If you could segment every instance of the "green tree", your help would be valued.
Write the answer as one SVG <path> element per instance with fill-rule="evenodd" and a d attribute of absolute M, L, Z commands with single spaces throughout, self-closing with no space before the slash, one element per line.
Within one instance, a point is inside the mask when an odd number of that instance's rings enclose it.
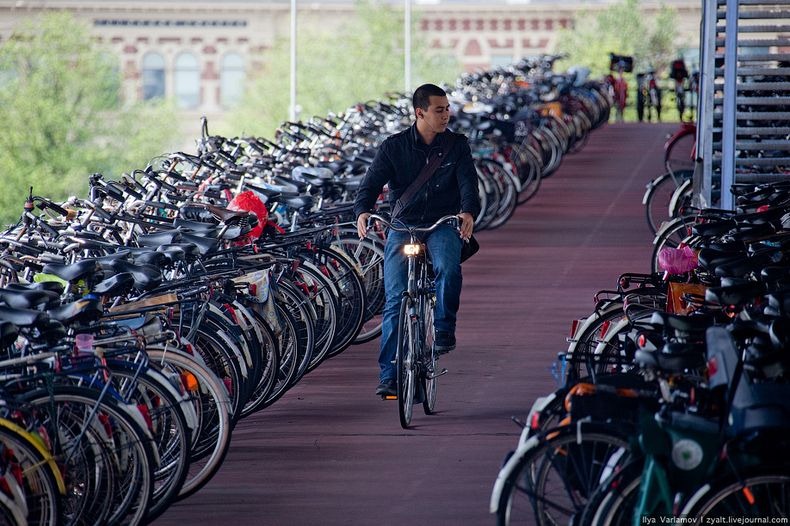
<path fill-rule="evenodd" d="M 403 12 L 385 3 L 367 0 L 357 2 L 356 16 L 348 20 L 337 30 L 299 25 L 297 33 L 298 75 L 298 103 L 301 107 L 301 118 L 347 110 L 354 103 L 383 98 L 386 92 L 403 91 Z M 276 127 L 288 117 L 289 95 L 289 42 L 286 36 L 278 41 L 262 58 L 266 64 L 260 75 L 249 83 L 242 103 L 218 129 L 222 133 L 229 135 L 249 134 L 270 137 Z M 454 82 L 459 70 L 457 63 L 446 55 L 428 52 L 426 43 L 419 37 L 415 22 L 414 38 L 412 46 L 413 79 L 415 86 L 423 82 Z"/>
<path fill-rule="evenodd" d="M 568 54 L 568 58 L 562 63 L 583 65 L 589 67 L 594 75 L 604 76 L 609 70 L 609 52 L 635 56 L 635 70 L 640 71 L 653 67 L 659 72 L 668 66 L 669 62 L 676 57 L 678 49 L 675 43 L 677 39 L 676 19 L 678 13 L 672 8 L 663 5 L 655 16 L 647 17 L 641 8 L 639 0 L 623 0 L 594 14 L 586 10 L 580 11 L 575 18 L 573 28 L 562 30 L 558 36 L 557 51 Z"/>
<path fill-rule="evenodd" d="M 117 60 L 111 52 L 98 45 L 91 36 L 88 26 L 66 13 L 51 13 L 22 23 L 10 38 L 0 45 L 0 169 L 4 190 L 0 195 L 0 222 L 6 224 L 18 218 L 28 187 L 33 186 L 36 193 L 58 199 L 71 195 L 86 195 L 87 175 L 98 172 L 111 176 L 131 169 L 144 167 L 149 158 L 162 153 L 173 136 L 174 111 L 160 104 L 123 104 L 120 97 L 120 73 Z"/>
<path fill-rule="evenodd" d="M 677 34 L 677 14 L 674 8 L 662 6 L 656 15 L 647 16 L 637 0 L 623 0 L 597 12 L 583 10 L 576 14 L 572 29 L 562 30 L 558 37 L 556 50 L 569 56 L 558 64 L 558 68 L 574 65 L 589 66 L 593 77 L 601 77 L 609 73 L 609 53 L 634 56 L 634 73 L 653 68 L 660 77 L 678 55 Z M 626 120 L 635 120 L 634 104 L 636 89 L 634 75 L 629 75 L 629 108 L 626 113 Z M 675 113 L 667 110 L 671 103 L 667 98 L 671 94 L 671 89 L 664 89 L 664 115 L 671 118 Z"/>

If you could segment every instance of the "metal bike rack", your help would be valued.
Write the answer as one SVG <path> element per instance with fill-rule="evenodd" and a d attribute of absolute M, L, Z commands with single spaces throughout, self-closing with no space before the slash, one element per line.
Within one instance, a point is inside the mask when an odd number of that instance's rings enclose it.
<path fill-rule="evenodd" d="M 790 178 L 788 174 L 782 173 L 776 168 L 790 164 L 790 73 L 790 0 L 702 0 L 700 97 L 697 137 L 697 161 L 695 173 L 695 201 L 700 206 L 714 206 L 727 209 L 735 208 L 729 187 L 736 183 L 760 183 Z M 780 151 L 779 155 L 769 157 L 763 155 L 763 150 Z M 711 190 L 714 186 L 722 189 L 719 197 Z"/>

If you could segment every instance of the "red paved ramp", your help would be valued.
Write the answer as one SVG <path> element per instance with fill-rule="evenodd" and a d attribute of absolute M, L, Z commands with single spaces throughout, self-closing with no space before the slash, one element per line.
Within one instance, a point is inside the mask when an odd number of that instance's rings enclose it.
<path fill-rule="evenodd" d="M 400 429 L 396 403 L 380 401 L 373 393 L 378 380 L 377 342 L 353 348 L 320 366 L 272 407 L 240 422 L 234 432 L 230 451 L 218 475 L 200 493 L 173 507 L 155 524 L 181 526 L 189 524 L 282 525 L 493 525 L 487 509 L 490 490 L 504 454 L 515 445 L 520 430 L 509 420 L 513 414 L 523 418 L 534 398 L 554 389 L 549 369 L 556 353 L 566 348 L 565 339 L 572 319 L 590 313 L 594 291 L 613 287 L 621 271 L 648 272 L 652 238 L 646 225 L 641 199 L 647 181 L 662 172 L 662 148 L 666 135 L 674 130 L 674 125 L 616 124 L 595 131 L 584 151 L 565 159 L 560 170 L 544 182 L 536 197 L 520 209 L 504 228 L 478 236 L 483 250 L 464 266 L 464 286 L 458 332 L 458 349 L 442 360 L 451 373 L 441 378 L 437 416 L 426 416 L 416 406 L 413 431 Z"/>

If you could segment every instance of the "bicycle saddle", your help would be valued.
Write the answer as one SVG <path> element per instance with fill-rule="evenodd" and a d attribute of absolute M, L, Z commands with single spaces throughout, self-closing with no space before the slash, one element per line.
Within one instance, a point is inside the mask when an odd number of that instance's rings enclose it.
<path fill-rule="evenodd" d="M 166 255 L 161 252 L 159 252 L 152 250 L 147 250 L 136 253 L 133 257 L 134 263 L 140 265 L 148 265 L 160 268 L 166 263 L 167 259 Z"/>
<path fill-rule="evenodd" d="M 713 316 L 709 315 L 701 315 L 687 316 L 675 315 L 664 312 L 657 312 L 652 314 L 648 323 L 657 330 L 664 328 L 685 332 L 703 332 L 714 323 Z"/>
<path fill-rule="evenodd" d="M 40 290 L 53 292 L 59 295 L 63 293 L 64 289 L 63 285 L 61 283 L 54 281 L 45 281 L 43 282 L 27 284 L 15 283 L 11 283 L 5 286 L 5 290 Z"/>
<path fill-rule="evenodd" d="M 224 223 L 238 221 L 250 215 L 250 212 L 246 211 L 239 211 L 223 208 L 208 204 L 204 206 L 213 216 Z"/>
<path fill-rule="evenodd" d="M 142 234 L 137 236 L 137 242 L 142 247 L 156 247 L 162 245 L 176 243 L 180 241 L 181 237 L 181 232 L 177 230 L 171 230 L 167 231 L 163 231 L 150 234 Z"/>
<path fill-rule="evenodd" d="M 95 260 L 98 261 L 104 271 L 110 268 L 113 261 L 127 259 L 132 252 L 124 247 L 117 252 L 104 256 L 96 257 Z"/>
<path fill-rule="evenodd" d="M 27 327 L 36 326 L 44 323 L 48 318 L 47 314 L 41 311 L 25 309 L 17 309 L 9 307 L 0 306 L 0 321 L 6 321 L 11 323 L 18 327 Z"/>
<path fill-rule="evenodd" d="M 13 308 L 28 309 L 34 309 L 38 307 L 44 306 L 53 301 L 57 301 L 59 297 L 57 293 L 44 290 L 18 290 L 0 289 L 0 299 L 8 306 Z"/>
<path fill-rule="evenodd" d="M 731 220 L 724 220 L 708 223 L 694 224 L 692 227 L 692 234 L 706 237 L 711 236 L 719 236 L 727 233 L 736 228 L 736 223 Z"/>
<path fill-rule="evenodd" d="M 66 325 L 72 324 L 78 321 L 86 321 L 84 322 L 94 321 L 102 316 L 103 312 L 99 300 L 95 299 L 87 299 L 83 298 L 54 309 L 50 309 L 48 313 L 51 318 L 60 322 Z"/>
<path fill-rule="evenodd" d="M 182 232 L 190 233 L 208 237 L 215 237 L 219 230 L 218 226 L 214 224 L 188 220 L 179 218 L 175 218 L 173 225 L 176 227 Z"/>
<path fill-rule="evenodd" d="M 196 246 L 200 254 L 204 256 L 216 251 L 219 246 L 219 240 L 200 236 L 193 234 L 182 233 L 182 241 L 185 243 L 190 243 Z"/>
<path fill-rule="evenodd" d="M 747 276 L 754 272 L 760 272 L 767 264 L 779 262 L 782 258 L 782 253 L 773 249 L 754 254 L 750 257 L 746 256 L 735 260 L 717 265 L 713 271 L 716 276 L 723 277 L 740 277 Z"/>
<path fill-rule="evenodd" d="M 156 287 L 162 282 L 162 275 L 159 269 L 153 266 L 147 265 L 139 265 L 122 260 L 117 260 L 112 264 L 112 268 L 116 274 L 129 273 L 133 279 L 137 289 L 147 289 Z"/>
<path fill-rule="evenodd" d="M 288 198 L 283 201 L 286 206 L 293 209 L 300 210 L 304 208 L 312 207 L 313 203 L 313 198 L 310 196 L 301 196 L 295 197 Z"/>
<path fill-rule="evenodd" d="M 691 369 L 696 369 L 704 367 L 706 362 L 705 357 L 705 347 L 701 344 L 677 343 L 671 342 L 664 345 L 661 350 L 655 351 L 649 351 L 642 349 L 637 349 L 634 360 L 639 366 L 658 370 L 669 373 L 679 373 Z"/>
<path fill-rule="evenodd" d="M 101 268 L 99 263 L 94 259 L 85 259 L 69 265 L 50 263 L 43 266 L 43 273 L 52 274 L 66 281 L 71 282 L 90 277 L 95 277 L 101 273 Z"/>
<path fill-rule="evenodd" d="M 92 292 L 100 295 L 113 297 L 121 295 L 131 290 L 135 283 L 135 280 L 132 274 L 127 272 L 121 272 L 105 279 L 100 282 L 93 288 Z"/>
<path fill-rule="evenodd" d="M 200 254 L 198 247 L 192 243 L 174 243 L 172 244 L 163 245 L 157 248 L 157 251 L 163 252 L 171 261 L 193 260 L 197 258 Z M 173 259 L 174 257 L 179 259 Z"/>
<path fill-rule="evenodd" d="M 752 302 L 757 297 L 765 293 L 765 286 L 759 282 L 748 281 L 747 282 L 718 287 L 711 287 L 706 290 L 705 295 L 705 300 L 709 302 L 716 303 L 720 305 L 743 305 Z"/>

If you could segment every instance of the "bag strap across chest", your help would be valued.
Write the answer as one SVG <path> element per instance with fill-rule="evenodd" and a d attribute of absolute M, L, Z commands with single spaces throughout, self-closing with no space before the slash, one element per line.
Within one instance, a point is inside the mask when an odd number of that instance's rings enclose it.
<path fill-rule="evenodd" d="M 391 215 L 394 220 L 406 207 L 413 199 L 417 193 L 435 173 L 454 145 L 456 138 L 450 133 L 441 148 L 438 152 L 434 149 L 416 179 L 407 188 L 397 201 Z"/>

